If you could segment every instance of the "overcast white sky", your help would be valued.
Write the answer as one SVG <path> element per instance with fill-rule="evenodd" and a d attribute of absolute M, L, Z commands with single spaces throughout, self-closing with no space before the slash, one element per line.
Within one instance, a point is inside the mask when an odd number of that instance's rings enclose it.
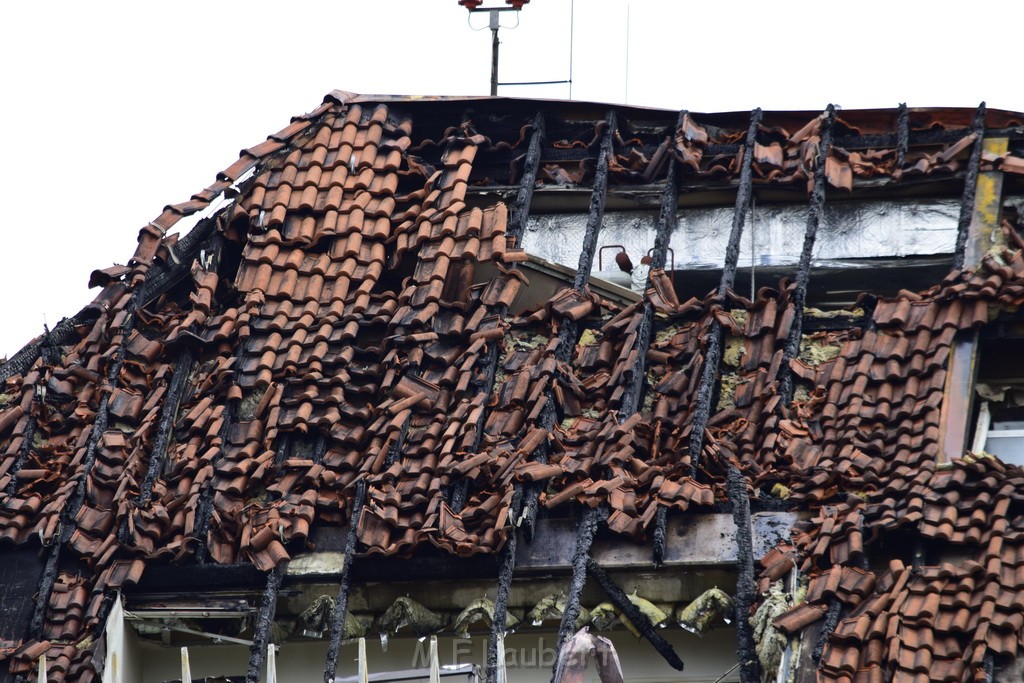
<path fill-rule="evenodd" d="M 137 2 L 4 2 L 0 8 L 0 127 L 6 140 L 0 152 L 0 357 L 13 353 L 49 324 L 76 312 L 96 294 L 86 289 L 89 272 L 130 258 L 139 228 L 158 215 L 165 204 L 180 202 L 209 184 L 239 153 L 287 124 L 291 116 L 315 108 L 334 87 L 367 94 L 487 94 L 490 63 L 490 33 L 469 28 L 466 11 L 453 0 L 337 0 L 327 1 L 189 0 Z M 1024 91 L 1012 65 L 1020 62 L 1013 31 L 1023 15 L 1018 2 L 974 2 L 954 7 L 951 3 L 861 0 L 857 2 L 695 2 L 680 0 L 575 0 L 573 98 L 698 111 L 823 108 L 830 100 L 846 108 L 889 107 L 906 100 L 911 106 L 974 106 L 984 98 L 990 107 L 1024 110 Z M 502 31 L 501 80 L 559 80 L 569 77 L 570 0 L 532 0 L 520 14 L 518 29 Z M 568 99 L 568 86 L 503 87 L 501 95 Z"/>

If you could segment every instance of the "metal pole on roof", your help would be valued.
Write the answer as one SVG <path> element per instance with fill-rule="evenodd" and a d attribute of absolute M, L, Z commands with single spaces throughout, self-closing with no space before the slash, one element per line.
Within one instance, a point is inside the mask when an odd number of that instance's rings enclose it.
<path fill-rule="evenodd" d="M 489 25 L 492 35 L 492 58 L 491 69 L 490 94 L 492 97 L 497 95 L 498 79 L 499 47 L 500 43 L 498 35 L 499 25 L 499 12 L 496 10 L 490 10 L 489 15 Z"/>

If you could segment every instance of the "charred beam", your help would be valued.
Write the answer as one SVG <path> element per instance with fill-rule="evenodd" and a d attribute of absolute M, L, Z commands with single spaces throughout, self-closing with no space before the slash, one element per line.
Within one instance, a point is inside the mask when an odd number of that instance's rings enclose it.
<path fill-rule="evenodd" d="M 649 349 L 654 325 L 654 310 L 650 302 L 645 299 L 642 319 L 638 327 L 636 344 L 637 354 L 635 366 L 628 370 L 628 385 L 624 393 L 620 415 L 620 421 L 627 419 L 638 410 L 642 400 L 644 379 L 646 372 L 646 356 Z M 675 161 L 670 155 L 666 172 L 665 184 L 661 200 L 654 244 L 651 254 L 651 270 L 664 268 L 669 241 L 676 227 L 679 192 Z M 681 128 L 687 112 L 681 111 L 677 120 L 676 131 Z"/>
<path fill-rule="evenodd" d="M 207 558 L 208 548 L 207 536 L 209 528 L 209 524 L 213 509 L 213 501 L 215 493 L 212 476 L 203 483 L 197 507 L 194 534 L 194 538 L 198 540 L 198 545 L 195 555 L 196 564 L 204 564 Z M 218 437 L 222 444 L 228 444 L 231 429 L 237 418 L 238 400 L 227 400 L 223 414 L 223 422 Z M 214 471 L 223 455 L 224 448 L 223 445 L 213 462 Z"/>
<path fill-rule="evenodd" d="M 618 610 L 624 614 L 643 636 L 655 649 L 675 670 L 682 671 L 684 667 L 684 663 L 672 647 L 658 632 L 655 626 L 646 615 L 630 601 L 627 595 L 594 560 L 590 559 L 588 563 L 588 570 Z"/>
<path fill-rule="evenodd" d="M 262 598 L 254 630 L 253 641 L 250 647 L 250 657 L 246 677 L 246 683 L 258 683 L 266 652 L 276 611 L 278 594 L 285 570 L 285 562 L 268 572 L 266 585 Z"/>
<path fill-rule="evenodd" d="M 596 160 L 596 168 L 583 243 L 572 287 L 578 292 L 583 292 L 589 280 L 603 218 L 607 193 L 609 159 L 613 151 L 614 135 L 618 124 L 614 110 L 608 112 L 604 122 L 605 129 Z M 565 320 L 560 323 L 559 334 L 559 343 L 554 356 L 560 361 L 566 362 L 570 359 L 577 340 L 578 325 L 573 320 Z"/>
<path fill-rule="evenodd" d="M 732 516 L 737 529 L 737 545 L 738 559 L 737 584 L 734 601 L 735 607 L 737 650 L 740 666 L 740 683 L 760 683 L 760 669 L 758 656 L 756 652 L 753 630 L 749 622 L 750 609 L 754 602 L 756 595 L 750 503 L 746 479 L 735 465 L 730 464 L 727 477 L 727 491 L 732 508 Z"/>
<path fill-rule="evenodd" d="M 541 147 L 545 132 L 545 124 L 543 112 L 538 112 L 534 118 L 533 127 L 524 162 L 523 173 L 514 205 L 509 226 L 508 235 L 515 238 L 517 243 L 521 241 L 526 225 L 540 163 Z"/>
<path fill-rule="evenodd" d="M 896 169 L 900 170 L 904 169 L 906 156 L 909 147 L 909 114 L 906 102 L 899 105 L 897 116 L 897 146 Z"/>
<path fill-rule="evenodd" d="M 347 603 L 349 595 L 349 576 L 354 558 L 358 533 L 358 527 L 367 493 L 367 485 L 365 480 L 360 480 L 357 485 L 353 501 L 344 553 L 342 570 L 334 613 L 332 618 L 327 656 L 325 664 L 324 683 L 333 683 L 337 665 L 337 661 L 344 633 L 344 628 L 347 612 Z"/>
<path fill-rule="evenodd" d="M 521 240 L 527 223 L 540 162 L 540 152 L 545 133 L 545 122 L 543 112 L 538 112 L 533 119 L 533 128 L 524 161 L 523 171 L 509 226 L 508 235 L 515 238 L 517 245 Z M 480 390 L 486 392 L 488 397 L 493 397 L 499 353 L 499 343 L 493 342 L 489 345 L 483 371 L 485 378 Z M 457 515 L 462 509 L 468 496 L 468 480 L 462 479 L 450 487 L 448 494 L 449 504 Z M 481 444 L 489 410 L 490 400 L 484 406 L 476 423 L 476 433 L 470 452 L 476 452 Z M 495 314 L 502 320 L 507 314 L 507 305 L 498 305 L 495 309 Z M 514 269 L 517 264 L 511 263 L 509 269 Z"/>
<path fill-rule="evenodd" d="M 664 562 L 666 549 L 667 533 L 667 508 L 663 506 L 659 506 L 656 512 L 655 526 L 652 539 L 653 549 L 653 558 L 655 565 L 660 567 Z"/>
<path fill-rule="evenodd" d="M 609 111 L 605 119 L 605 130 L 598 154 L 595 177 L 593 183 L 585 235 L 573 287 L 578 291 L 582 291 L 589 279 L 596 250 L 598 237 L 603 219 L 608 181 L 608 168 L 610 156 L 613 152 L 614 135 L 617 128 L 617 118 L 614 111 Z"/>
<path fill-rule="evenodd" d="M 972 128 L 972 134 L 976 136 L 972 147 L 964 182 L 958 224 L 958 231 L 953 263 L 953 269 L 958 270 L 964 267 L 966 247 L 969 235 L 975 200 L 976 189 L 985 134 L 985 123 L 986 105 L 983 101 L 977 108 Z"/>
<path fill-rule="evenodd" d="M 830 103 L 822 117 L 820 129 L 820 140 L 803 246 L 796 276 L 792 304 L 794 311 L 793 323 L 784 349 L 782 362 L 779 372 L 779 393 L 785 403 L 789 403 L 792 399 L 794 386 L 790 362 L 798 356 L 802 333 L 802 322 L 814 246 L 826 196 L 826 162 L 831 151 L 833 126 L 835 119 L 835 107 Z"/>
<path fill-rule="evenodd" d="M 97 308 L 93 306 L 87 306 L 74 316 L 70 318 L 63 318 L 51 331 L 49 337 L 49 343 L 60 346 L 70 342 L 78 336 L 75 330 L 78 326 L 94 322 L 100 316 Z M 27 344 L 13 355 L 9 360 L 0 367 L 0 382 L 18 374 L 23 374 L 28 371 L 40 356 L 44 342 L 40 340 Z"/>
<path fill-rule="evenodd" d="M 575 623 L 580 613 L 580 600 L 586 580 L 591 547 L 599 526 L 607 519 L 608 511 L 604 506 L 588 509 L 580 520 L 577 529 L 576 545 L 573 558 L 573 571 L 569 589 L 556 642 L 555 667 L 552 672 L 553 682 L 561 648 L 575 631 Z"/>
<path fill-rule="evenodd" d="M 140 494 L 136 502 L 137 507 L 143 507 L 149 503 L 152 497 L 152 488 L 163 467 L 173 428 L 182 396 L 187 385 L 194 361 L 194 354 L 190 348 L 184 346 L 179 353 L 160 415 L 157 436 L 152 449 L 146 475 L 141 487 Z"/>
<path fill-rule="evenodd" d="M 499 639 L 506 631 L 508 597 L 510 593 L 511 583 L 515 567 L 518 541 L 518 534 L 515 524 L 509 529 L 509 535 L 502 553 L 490 635 L 488 641 L 485 669 L 486 683 L 497 683 L 498 652 Z M 522 489 L 516 489 L 511 506 L 511 515 L 514 520 L 521 514 Z"/>
<path fill-rule="evenodd" d="M 23 435 L 23 441 L 19 449 L 16 459 L 11 468 L 10 473 L 11 479 L 5 490 L 5 495 L 9 497 L 16 495 L 18 487 L 18 474 L 23 467 L 28 457 L 37 427 L 37 422 L 34 416 L 28 419 L 25 431 Z"/>
<path fill-rule="evenodd" d="M 838 624 L 841 614 L 842 602 L 837 598 L 833 597 L 829 602 L 828 609 L 822 626 L 819 632 L 812 655 L 814 662 L 820 661 L 825 647 L 829 638 L 834 632 Z"/>
<path fill-rule="evenodd" d="M 723 301 L 729 289 L 734 285 L 736 272 L 740 254 L 741 242 L 746 215 L 750 203 L 752 191 L 752 165 L 758 127 L 762 118 L 762 112 L 760 108 L 752 110 L 744 147 L 739 186 L 736 198 L 730 234 L 727 245 L 725 261 L 717 295 Z"/>
<path fill-rule="evenodd" d="M 732 224 L 722 274 L 717 292 L 718 303 L 723 303 L 728 291 L 734 284 L 745 220 L 752 193 L 752 163 L 757 131 L 762 115 L 761 109 L 755 109 L 751 114 L 742 159 L 740 184 L 736 196 Z M 711 403 L 717 387 L 721 359 L 723 330 L 717 319 L 713 319 L 710 327 L 691 429 L 689 448 L 690 458 L 690 476 L 696 479 L 699 469 L 705 432 L 712 408 Z"/>
<path fill-rule="evenodd" d="M 607 190 L 609 160 L 614 148 L 614 138 L 617 127 L 616 111 L 611 110 L 606 114 L 604 135 L 599 149 L 585 235 L 573 286 L 576 291 L 583 292 L 589 280 L 603 217 Z M 574 320 L 562 320 L 559 329 L 559 341 L 554 357 L 561 362 L 569 362 L 578 339 L 578 325 Z M 531 537 L 538 506 L 539 488 L 535 483 L 525 489 L 524 508 L 527 536 Z M 545 393 L 545 405 L 538 419 L 538 425 L 545 430 L 551 430 L 557 419 L 554 392 L 550 390 Z M 545 440 L 534 453 L 533 460 L 547 463 L 549 445 Z"/>
<path fill-rule="evenodd" d="M 56 537 L 50 547 L 38 594 L 36 607 L 30 626 L 30 634 L 37 639 L 41 637 L 48 604 L 57 576 L 60 557 L 63 547 L 70 539 L 77 526 L 76 517 L 85 499 L 88 479 L 96 459 L 96 453 L 100 438 L 106 430 L 109 419 L 109 401 L 112 388 L 116 386 L 126 353 L 124 342 L 134 329 L 138 299 L 138 290 L 132 294 L 125 310 L 127 316 L 120 332 L 121 342 L 116 350 L 106 378 L 107 390 L 103 392 L 87 443 L 86 452 L 81 465 L 82 473 L 67 503 L 61 513 Z"/>

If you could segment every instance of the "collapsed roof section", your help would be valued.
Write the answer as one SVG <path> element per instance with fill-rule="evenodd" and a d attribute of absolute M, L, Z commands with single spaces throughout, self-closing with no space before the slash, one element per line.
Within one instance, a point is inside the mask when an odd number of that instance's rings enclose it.
<path fill-rule="evenodd" d="M 283 565 L 323 526 L 350 525 L 346 570 L 354 555 L 404 556 L 431 548 L 459 556 L 504 553 L 497 614 L 514 564 L 517 527 L 529 531 L 538 516 L 585 510 L 574 561 L 576 611 L 590 543 L 599 527 L 664 552 L 666 511 L 731 509 L 742 527 L 753 508 L 800 509 L 816 514 L 782 553 L 811 575 L 855 568 L 878 578 L 869 588 L 823 590 L 808 597 L 809 613 L 777 622 L 792 633 L 823 623 L 821 673 L 825 680 L 946 672 L 938 680 L 971 680 L 995 657 L 1015 657 L 1021 626 L 1012 620 L 946 624 L 935 610 L 917 610 L 915 643 L 880 637 L 909 595 L 935 601 L 953 576 L 969 572 L 962 603 L 1020 613 L 1024 586 L 1014 579 L 1018 554 L 1019 496 L 997 461 L 941 461 L 965 451 L 945 436 L 958 418 L 946 388 L 962 338 L 1024 301 L 1024 262 L 1013 203 L 997 204 L 994 221 L 974 197 L 979 175 L 998 172 L 1003 196 L 1019 192 L 1024 142 L 1015 113 L 939 109 L 694 115 L 586 104 L 488 99 L 390 99 L 335 92 L 322 106 L 248 151 L 210 187 L 146 225 L 129 265 L 96 272 L 91 282 L 102 287 L 94 303 L 15 355 L 3 368 L 0 401 L 0 537 L 15 549 L 43 544 L 45 564 L 38 567 L 40 601 L 29 625 L 2 632 L 12 671 L 26 673 L 37 655 L 47 652 L 53 677 L 95 679 L 101 625 L 116 594 L 154 566 L 249 563 L 268 575 L 263 608 L 272 616 Z M 817 230 L 829 224 L 825 194 L 860 201 L 943 205 L 949 272 L 916 290 L 856 298 L 857 308 L 836 314 L 807 308 Z M 642 297 L 630 297 L 593 278 L 605 211 L 647 209 L 660 206 L 639 242 L 651 261 Z M 787 279 L 745 297 L 736 293 L 740 239 L 752 195 L 760 205 L 777 205 L 778 233 L 800 245 Z M 670 264 L 701 257 L 676 224 L 689 208 L 728 215 L 729 235 L 700 253 L 725 250 L 711 286 L 690 293 Z M 581 212 L 575 268 L 539 263 L 522 248 L 533 215 Z M 922 542 L 941 541 L 976 562 L 910 581 L 905 566 L 926 562 L 877 546 L 878 538 L 896 530 Z M 753 576 L 742 571 L 736 610 L 744 618 L 753 604 Z M 829 635 L 840 615 L 871 614 L 872 628 L 847 620 Z M 740 651 L 750 655 L 754 641 L 740 618 Z M 989 491 L 959 505 L 967 484 Z M 740 565 L 752 570 L 749 533 Z M 770 555 L 764 577 L 782 576 Z M 921 666 L 964 659 L 961 668 Z M 167 234 L 188 219 L 191 231 Z M 745 677 L 759 666 L 747 656 Z M 935 648 L 944 637 L 960 647 Z"/>

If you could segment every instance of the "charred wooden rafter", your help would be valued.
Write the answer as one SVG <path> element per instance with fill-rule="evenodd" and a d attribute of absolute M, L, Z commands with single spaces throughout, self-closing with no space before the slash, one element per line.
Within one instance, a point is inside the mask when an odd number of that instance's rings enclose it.
<path fill-rule="evenodd" d="M 733 286 L 740 252 L 740 245 L 747 211 L 750 203 L 752 188 L 752 161 L 758 126 L 762 115 L 761 109 L 754 109 L 750 117 L 741 169 L 741 178 L 735 201 L 732 224 L 719 286 L 716 295 L 719 304 L 723 303 L 729 289 Z M 704 441 L 704 434 L 711 411 L 711 405 L 718 383 L 723 331 L 717 319 L 713 318 L 706 345 L 705 354 L 691 429 L 689 448 L 691 477 L 697 478 Z"/>
<path fill-rule="evenodd" d="M 195 562 L 202 565 L 207 561 L 208 547 L 207 539 L 210 519 L 212 515 L 215 491 L 213 484 L 213 477 L 209 477 L 202 485 L 196 511 L 196 521 L 192 537 L 199 542 L 195 552 Z M 223 422 L 218 437 L 223 445 L 211 464 L 215 471 L 226 450 L 232 428 L 237 419 L 238 407 L 238 400 L 227 400 L 223 414 Z M 234 371 L 232 371 L 232 382 L 234 382 Z"/>
<path fill-rule="evenodd" d="M 821 120 L 819 146 L 803 246 L 796 275 L 792 303 L 794 311 L 793 321 L 788 338 L 784 347 L 782 362 L 779 371 L 779 394 L 787 405 L 792 400 L 794 385 L 790 362 L 798 356 L 802 334 L 802 322 L 811 267 L 814 246 L 826 198 L 826 163 L 832 148 L 832 134 L 835 117 L 835 108 L 831 103 L 825 111 Z"/>
<path fill-rule="evenodd" d="M 620 421 L 624 421 L 637 412 L 641 404 L 644 386 L 643 382 L 646 372 L 646 356 L 650 347 L 654 324 L 654 310 L 649 300 L 645 296 L 643 315 L 637 330 L 636 348 L 637 352 L 635 365 L 627 371 L 628 377 L 620 411 Z M 679 194 L 675 160 L 669 156 L 664 187 L 661 200 L 654 245 L 651 251 L 651 270 L 664 268 L 668 245 L 677 224 L 677 210 Z M 680 112 L 675 130 L 681 129 L 687 111 Z"/>
<path fill-rule="evenodd" d="M 175 367 L 170 380 L 165 401 L 161 408 L 157 429 L 157 435 L 150 454 L 146 475 L 140 487 L 140 493 L 133 503 L 136 508 L 146 507 L 152 499 L 152 489 L 163 468 L 173 429 L 181 399 L 194 363 L 194 354 L 190 348 L 182 347 L 175 362 Z M 128 543 L 128 513 L 124 516 L 119 531 L 119 539 L 121 543 Z"/>
<path fill-rule="evenodd" d="M 145 280 L 142 286 L 133 292 L 125 308 L 126 317 L 123 326 L 118 332 L 121 338 L 106 377 L 106 386 L 101 398 L 87 443 L 86 452 L 81 464 L 81 475 L 67 503 L 62 509 L 57 534 L 49 548 L 47 560 L 41 579 L 36 606 L 30 625 L 30 636 L 37 639 L 42 637 L 46 612 L 57 577 L 61 553 L 77 527 L 76 517 L 85 499 L 88 480 L 94 464 L 99 441 L 109 422 L 109 400 L 117 381 L 126 356 L 125 342 L 134 329 L 140 290 L 145 290 Z"/>
<path fill-rule="evenodd" d="M 498 584 L 495 597 L 491 631 L 489 635 L 485 669 L 485 683 L 496 683 L 497 679 L 499 637 L 505 634 L 507 622 L 507 605 L 515 566 L 518 541 L 518 536 L 515 526 L 509 530 L 508 539 L 502 551 Z M 522 488 L 516 488 L 511 505 L 511 516 L 516 519 L 521 514 L 522 500 Z"/>
<path fill-rule="evenodd" d="M 605 121 L 606 128 L 598 154 L 596 174 L 592 191 L 584 245 L 573 286 L 578 292 L 583 292 L 589 279 L 604 211 L 607 188 L 609 158 L 613 152 L 614 138 L 617 125 L 616 113 L 612 110 L 607 113 Z M 499 636 L 504 633 L 506 606 L 516 559 L 517 531 L 512 529 L 503 552 L 491 632 L 489 639 L 486 668 L 487 683 L 495 683 L 497 675 L 497 650 Z M 517 487 L 513 496 L 512 512 L 518 526 L 525 521 L 525 532 L 530 535 L 536 518 L 539 490 L 534 484 L 528 487 Z M 563 363 L 568 360 L 576 343 L 578 330 L 575 322 L 566 320 L 561 323 L 555 357 Z M 553 429 L 557 416 L 553 392 L 548 391 L 545 397 L 545 405 L 538 419 L 538 426 L 547 430 Z M 524 227 L 533 185 L 526 189 L 526 177 L 521 188 L 522 210 L 516 213 L 522 218 L 513 220 L 513 230 L 520 230 Z M 546 439 L 531 456 L 534 461 L 546 462 L 550 447 Z M 536 140 L 538 149 L 542 132 L 535 129 L 530 145 L 532 150 Z M 539 163 L 539 155 L 527 154 L 527 163 Z M 576 600 L 577 615 L 579 607 L 577 593 Z M 586 570 L 584 556 L 583 579 Z M 538 113 L 538 123 L 543 121 Z M 581 523 L 581 529 L 588 525 Z"/>
<path fill-rule="evenodd" d="M 909 112 L 906 103 L 901 103 L 897 111 L 897 146 L 896 169 L 901 171 L 905 165 L 905 160 L 909 147 Z"/>
<path fill-rule="evenodd" d="M 286 564 L 282 563 L 267 573 L 267 579 L 255 625 L 252 645 L 250 647 L 250 656 L 246 676 L 246 683 L 258 683 L 265 656 L 270 639 L 271 631 L 276 611 L 278 593 L 284 576 Z"/>
<path fill-rule="evenodd" d="M 580 613 L 580 599 L 586 582 L 588 565 L 590 561 L 590 550 L 599 527 L 607 519 L 608 509 L 603 506 L 590 508 L 585 511 L 578 524 L 575 549 L 572 563 L 573 567 L 572 576 L 556 641 L 555 664 L 552 681 L 554 683 L 554 676 L 562 647 L 575 631 L 575 625 Z"/>
<path fill-rule="evenodd" d="M 159 418 L 157 436 L 152 449 L 145 477 L 136 504 L 141 508 L 149 503 L 152 497 L 152 487 L 164 466 L 164 463 L 181 399 L 194 363 L 194 354 L 190 348 L 184 346 L 178 355 Z"/>
<path fill-rule="evenodd" d="M 592 188 L 588 216 L 582 249 L 572 289 L 583 294 L 589 280 L 594 258 L 597 248 L 599 232 L 602 224 L 607 193 L 609 160 L 614 150 L 614 140 L 617 127 L 617 116 L 615 110 L 610 110 L 605 117 L 605 129 L 598 153 L 594 183 Z M 570 361 L 579 336 L 578 324 L 573 320 L 567 319 L 560 322 L 558 337 L 559 341 L 554 354 L 557 361 L 566 363 Z M 539 489 L 536 484 L 532 484 L 524 491 L 524 518 L 527 535 L 531 536 L 537 512 Z M 550 432 L 558 419 L 554 392 L 549 389 L 544 396 L 545 403 L 538 419 L 538 426 Z M 533 454 L 532 460 L 546 464 L 550 446 L 546 438 Z"/>
<path fill-rule="evenodd" d="M 985 133 L 985 123 L 986 105 L 983 101 L 977 108 L 971 132 L 976 138 L 973 143 L 964 182 L 959 215 L 957 240 L 953 260 L 953 269 L 960 269 L 964 267 L 966 247 L 969 235 L 974 208 L 974 203 Z"/>
<path fill-rule="evenodd" d="M 590 559 L 588 563 L 588 570 L 616 608 L 625 615 L 641 634 L 675 670 L 682 671 L 684 667 L 684 663 L 672 647 L 658 632 L 656 627 L 640 609 L 630 601 L 628 596 L 594 560 Z"/>
<path fill-rule="evenodd" d="M 543 112 L 537 112 L 533 122 L 533 128 L 524 161 L 523 172 L 510 220 L 508 235 L 516 239 L 517 245 L 521 240 L 526 226 L 540 162 L 542 142 L 545 134 L 545 121 Z"/>
<path fill-rule="evenodd" d="M 756 652 L 753 628 L 749 621 L 750 609 L 756 598 L 756 594 L 750 502 L 747 487 L 747 480 L 735 465 L 730 464 L 727 476 L 727 491 L 731 503 L 733 519 L 737 529 L 736 535 L 738 556 L 737 583 L 734 600 L 737 644 L 741 683 L 760 683 L 760 672 L 759 659 Z"/>
<path fill-rule="evenodd" d="M 342 640 L 347 612 L 347 605 L 349 594 L 349 575 L 355 554 L 359 523 L 367 492 L 366 480 L 360 480 L 356 486 L 349 523 L 344 552 L 343 563 L 338 592 L 331 624 L 327 655 L 325 664 L 324 683 L 333 683 Z"/>
<path fill-rule="evenodd" d="M 512 213 L 507 234 L 514 239 L 517 245 L 521 242 L 528 218 L 540 162 L 540 151 L 545 132 L 545 121 L 543 112 L 537 112 L 533 122 L 533 128 L 524 161 L 523 172 Z M 493 397 L 497 367 L 500 355 L 500 342 L 495 341 L 489 344 L 483 370 L 484 379 L 479 390 L 485 391 L 488 397 Z M 464 507 L 468 494 L 468 480 L 462 479 L 450 487 L 448 494 L 449 504 L 457 515 Z M 470 452 L 477 452 L 482 441 L 484 430 L 489 413 L 490 399 L 481 410 L 475 426 L 476 430 L 474 440 Z M 506 316 L 508 307 L 500 303 L 495 309 L 495 314 L 501 320 Z M 516 268 L 516 263 L 511 263 L 510 270 Z"/>
<path fill-rule="evenodd" d="M 23 467 L 28 457 L 37 427 L 37 422 L 34 416 L 30 416 L 23 437 L 23 441 L 19 449 L 16 459 L 9 472 L 11 479 L 4 492 L 6 496 L 10 497 L 16 494 L 18 487 L 18 474 Z"/>

